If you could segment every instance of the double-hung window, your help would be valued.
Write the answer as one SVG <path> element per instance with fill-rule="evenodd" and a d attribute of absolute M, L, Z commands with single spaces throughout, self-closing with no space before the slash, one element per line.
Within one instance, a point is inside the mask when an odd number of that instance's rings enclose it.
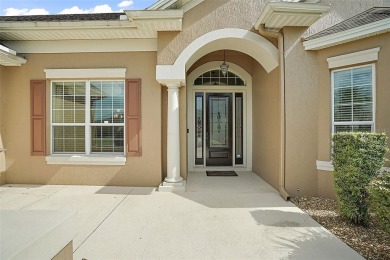
<path fill-rule="evenodd" d="M 125 109 L 125 82 L 121 80 L 76 80 L 74 81 L 52 81 L 51 86 L 51 148 L 52 154 L 82 154 L 86 155 L 101 154 L 112 154 L 125 155 L 125 136 L 124 132 L 125 126 L 125 117 L 124 113 Z"/>
<path fill-rule="evenodd" d="M 363 65 L 344 69 L 334 70 L 332 72 L 332 86 L 333 106 L 332 121 L 333 132 L 358 132 L 371 132 L 375 131 L 374 127 L 375 117 L 375 91 L 374 65 Z"/>

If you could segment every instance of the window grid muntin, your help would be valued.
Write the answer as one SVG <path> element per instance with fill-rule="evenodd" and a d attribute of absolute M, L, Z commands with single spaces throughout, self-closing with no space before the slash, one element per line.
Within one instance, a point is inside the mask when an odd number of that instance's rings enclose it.
<path fill-rule="evenodd" d="M 354 132 L 353 128 L 358 129 L 360 126 L 364 128 L 364 126 L 370 126 L 371 132 L 375 132 L 375 99 L 376 101 L 375 90 L 376 85 L 375 78 L 375 64 L 370 64 L 368 65 L 364 65 L 351 67 L 342 69 L 332 70 L 331 73 L 332 106 L 332 133 L 335 133 L 338 126 L 349 126 Z M 353 121 L 354 119 L 352 116 L 350 121 L 335 121 L 335 84 L 338 84 L 335 81 L 335 73 L 343 71 L 349 71 L 350 71 L 351 84 L 350 89 L 351 87 L 351 114 L 353 114 L 353 106 L 365 104 L 370 104 L 371 106 L 370 113 L 371 111 L 371 120 L 365 121 Z M 362 85 L 355 86 L 353 80 L 353 71 L 370 67 L 370 78 L 371 84 L 362 84 L 366 86 L 368 85 L 371 86 L 369 93 L 371 94 L 370 101 L 368 102 L 359 102 L 353 103 L 354 91 L 353 93 L 354 87 L 361 87 Z M 336 89 L 348 88 L 348 86 L 340 86 Z"/>
<path fill-rule="evenodd" d="M 98 154 L 121 155 L 125 155 L 125 122 L 121 123 L 90 123 L 90 113 L 91 109 L 90 104 L 90 86 L 92 81 L 97 82 L 97 81 L 104 82 L 113 82 L 122 84 L 123 92 L 123 118 L 125 117 L 124 113 L 125 109 L 125 80 L 62 80 L 60 81 L 52 81 L 50 91 L 51 91 L 50 102 L 51 105 L 50 110 L 51 136 L 51 150 L 52 154 L 82 154 L 89 155 Z M 73 83 L 85 83 L 86 87 L 85 93 L 85 123 L 53 123 L 53 84 L 58 83 Z M 103 152 L 91 152 L 91 138 L 92 140 L 91 130 L 92 126 L 110 126 L 114 127 L 123 126 L 123 151 L 119 152 L 109 152 L 111 153 Z M 54 152 L 54 126 L 85 126 L 85 152 Z"/>
<path fill-rule="evenodd" d="M 226 85 L 235 86 L 245 86 L 245 81 L 239 77 L 239 76 L 232 72 L 228 71 L 226 75 L 227 76 L 223 76 L 222 71 L 219 69 L 213 69 L 215 70 L 210 70 L 204 73 L 199 76 L 194 80 L 194 84 L 195 86 L 204 85 L 211 85 L 228 86 Z"/>

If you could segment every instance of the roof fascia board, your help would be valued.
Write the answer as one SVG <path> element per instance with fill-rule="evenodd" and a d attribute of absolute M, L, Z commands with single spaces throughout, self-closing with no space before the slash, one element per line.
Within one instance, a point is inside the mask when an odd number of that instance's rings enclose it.
<path fill-rule="evenodd" d="M 261 24 L 265 24 L 269 21 L 273 14 L 284 14 L 289 16 L 294 15 L 308 15 L 310 16 L 317 15 L 319 16 L 330 9 L 330 5 L 319 4 L 313 3 L 308 3 L 286 2 L 271 2 L 267 4 L 264 10 L 255 24 L 255 28 L 258 30 Z"/>
<path fill-rule="evenodd" d="M 13 50 L 7 47 L 5 47 L 5 46 L 0 44 L 0 50 L 4 51 L 5 52 L 12 53 L 10 54 L 16 55 L 16 51 Z"/>
<path fill-rule="evenodd" d="M 383 33 L 390 32 L 390 17 L 382 20 L 347 30 L 318 38 L 302 42 L 303 43 L 305 50 L 318 50 L 326 48 L 348 42 L 357 40 L 375 35 L 381 34 Z"/>

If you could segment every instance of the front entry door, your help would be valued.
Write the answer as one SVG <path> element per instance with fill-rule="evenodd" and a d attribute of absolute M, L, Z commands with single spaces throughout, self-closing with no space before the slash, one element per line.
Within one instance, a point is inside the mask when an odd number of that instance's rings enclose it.
<path fill-rule="evenodd" d="M 206 96 L 206 166 L 232 166 L 232 116 L 232 93 L 207 93 Z"/>

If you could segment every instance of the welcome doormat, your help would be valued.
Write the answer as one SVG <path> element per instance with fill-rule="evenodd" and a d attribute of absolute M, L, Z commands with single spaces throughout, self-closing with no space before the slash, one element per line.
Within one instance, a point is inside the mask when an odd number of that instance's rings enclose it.
<path fill-rule="evenodd" d="M 207 176 L 239 176 L 233 171 L 206 171 Z"/>

